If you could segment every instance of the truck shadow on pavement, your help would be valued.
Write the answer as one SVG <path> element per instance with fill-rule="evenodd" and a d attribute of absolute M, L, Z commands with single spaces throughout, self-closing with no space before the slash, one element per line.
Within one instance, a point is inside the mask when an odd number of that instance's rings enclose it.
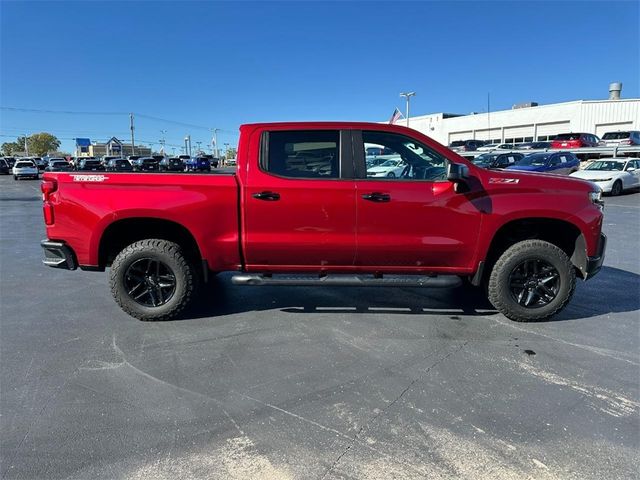
<path fill-rule="evenodd" d="M 365 287 L 244 287 L 231 285 L 230 274 L 223 274 L 211 279 L 192 306 L 178 320 L 187 320 L 262 311 L 277 310 L 287 313 L 362 314 L 406 314 L 448 316 L 453 318 L 498 315 L 497 311 L 489 302 L 481 289 L 466 287 L 448 289 Z M 613 313 L 639 311 L 640 307 L 640 275 L 627 271 L 605 266 L 599 274 L 588 282 L 578 281 L 575 295 L 568 307 L 548 322 L 575 320 Z"/>

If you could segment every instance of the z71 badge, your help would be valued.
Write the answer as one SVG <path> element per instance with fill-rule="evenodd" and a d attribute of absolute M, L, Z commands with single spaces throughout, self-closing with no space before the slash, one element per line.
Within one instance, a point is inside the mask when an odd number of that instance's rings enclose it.
<path fill-rule="evenodd" d="M 74 181 L 79 182 L 102 182 L 108 179 L 110 177 L 103 175 L 71 175 Z"/>

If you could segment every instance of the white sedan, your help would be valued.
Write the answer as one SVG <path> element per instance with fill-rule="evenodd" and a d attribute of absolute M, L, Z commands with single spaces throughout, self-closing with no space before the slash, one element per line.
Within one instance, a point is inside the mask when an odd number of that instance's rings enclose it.
<path fill-rule="evenodd" d="M 640 159 L 636 158 L 603 158 L 593 162 L 584 169 L 571 174 L 570 176 L 592 181 L 597 184 L 601 189 L 603 193 L 608 193 L 614 196 L 621 194 L 625 190 L 632 189 L 640 187 Z"/>
<path fill-rule="evenodd" d="M 33 160 L 18 160 L 14 165 L 12 169 L 14 180 L 18 180 L 20 178 L 25 177 L 37 179 L 39 178 L 39 171 L 37 166 Z"/>
<path fill-rule="evenodd" d="M 400 177 L 402 173 L 407 165 L 401 158 L 387 160 L 379 165 L 367 169 L 367 178 L 395 178 Z"/>

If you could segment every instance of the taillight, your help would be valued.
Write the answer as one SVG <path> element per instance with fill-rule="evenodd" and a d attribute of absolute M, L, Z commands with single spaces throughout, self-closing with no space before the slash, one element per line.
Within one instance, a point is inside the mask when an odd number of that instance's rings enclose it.
<path fill-rule="evenodd" d="M 624 139 L 626 140 L 621 140 L 620 143 L 622 145 L 631 145 L 632 143 L 630 139 Z"/>
<path fill-rule="evenodd" d="M 41 184 L 41 190 L 43 194 L 43 201 L 48 201 L 50 195 L 57 190 L 57 181 L 55 180 L 44 180 Z"/>
<path fill-rule="evenodd" d="M 47 225 L 53 225 L 54 221 L 54 216 L 53 205 L 49 201 L 50 195 L 57 190 L 57 181 L 54 179 L 42 181 L 41 185 L 41 189 L 43 196 L 43 213 L 46 226 Z"/>

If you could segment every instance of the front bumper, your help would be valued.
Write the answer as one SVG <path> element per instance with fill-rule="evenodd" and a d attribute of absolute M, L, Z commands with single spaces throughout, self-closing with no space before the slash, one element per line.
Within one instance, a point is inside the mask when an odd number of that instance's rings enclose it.
<path fill-rule="evenodd" d="M 59 241 L 44 240 L 40 242 L 44 252 L 44 256 L 43 263 L 48 266 L 55 268 L 74 270 L 78 267 L 77 261 L 74 252 L 66 243 Z"/>
<path fill-rule="evenodd" d="M 606 235 L 601 233 L 599 242 L 598 247 L 597 255 L 592 257 L 587 258 L 586 272 L 586 276 L 585 280 L 590 279 L 600 271 L 604 261 L 607 239 Z"/>

